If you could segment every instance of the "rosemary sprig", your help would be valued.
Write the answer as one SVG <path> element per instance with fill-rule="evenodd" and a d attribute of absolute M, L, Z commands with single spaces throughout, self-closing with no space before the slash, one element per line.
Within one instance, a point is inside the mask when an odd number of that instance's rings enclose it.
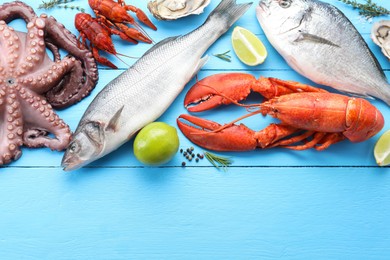
<path fill-rule="evenodd" d="M 43 3 L 39 5 L 38 9 L 51 9 L 55 7 L 60 8 L 66 9 L 77 10 L 81 12 L 85 12 L 85 9 L 78 6 L 68 5 L 67 4 L 67 3 L 74 2 L 74 0 L 50 0 L 46 2 L 44 1 L 41 2 Z"/>
<path fill-rule="evenodd" d="M 228 62 L 231 62 L 231 56 L 227 54 L 231 51 L 229 50 L 223 53 L 218 54 L 214 54 L 212 55 Z"/>
<path fill-rule="evenodd" d="M 360 9 L 359 14 L 367 18 L 370 18 L 385 15 L 389 15 L 390 11 L 383 7 L 379 6 L 375 3 L 372 2 L 372 0 L 365 0 L 366 2 L 365 4 L 361 4 L 359 3 L 355 0 L 338 0 L 353 7 L 353 9 Z"/>
<path fill-rule="evenodd" d="M 220 167 L 223 167 L 224 171 L 226 171 L 228 166 L 230 166 L 233 162 L 230 158 L 221 156 L 208 152 L 204 152 L 205 157 L 210 161 L 210 163 L 218 169 L 220 169 Z"/>

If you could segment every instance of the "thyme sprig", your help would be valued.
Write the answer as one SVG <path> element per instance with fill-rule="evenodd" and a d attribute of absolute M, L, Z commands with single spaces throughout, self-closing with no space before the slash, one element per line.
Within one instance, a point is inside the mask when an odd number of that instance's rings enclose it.
<path fill-rule="evenodd" d="M 228 62 L 231 62 L 231 56 L 227 54 L 231 51 L 229 50 L 223 53 L 218 54 L 214 54 L 212 55 Z"/>
<path fill-rule="evenodd" d="M 204 152 L 205 157 L 209 160 L 212 165 L 218 169 L 220 169 L 221 166 L 225 172 L 226 171 L 228 166 L 230 166 L 233 162 L 230 158 L 217 155 L 206 151 L 207 152 Z"/>
<path fill-rule="evenodd" d="M 375 3 L 372 2 L 372 0 L 364 0 L 367 2 L 364 4 L 359 3 L 355 0 L 338 0 L 353 7 L 353 9 L 359 9 L 359 14 L 367 18 L 370 18 L 385 15 L 389 15 L 390 11 L 385 8 L 381 6 L 379 6 Z"/>
<path fill-rule="evenodd" d="M 77 10 L 81 12 L 85 12 L 85 9 L 81 7 L 77 6 L 70 5 L 66 5 L 71 2 L 74 2 L 74 0 L 50 0 L 46 2 L 44 1 L 41 2 L 43 3 L 39 5 L 38 9 L 51 9 L 55 7 L 60 8 L 66 9 Z"/>

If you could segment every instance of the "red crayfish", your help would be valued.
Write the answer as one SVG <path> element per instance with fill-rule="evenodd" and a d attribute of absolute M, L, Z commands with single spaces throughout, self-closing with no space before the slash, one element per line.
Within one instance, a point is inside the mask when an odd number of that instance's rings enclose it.
<path fill-rule="evenodd" d="M 118 2 L 111 0 L 87 0 L 90 6 L 98 18 L 105 19 L 108 24 L 115 26 L 124 33 L 131 38 L 149 43 L 152 43 L 152 40 L 147 35 L 147 34 L 137 22 L 126 11 L 131 11 L 135 13 L 138 19 L 143 23 L 152 29 L 157 30 L 156 26 L 153 24 L 142 10 L 134 6 L 125 4 L 124 0 L 118 0 Z M 129 24 L 134 25 L 136 29 L 128 27 L 124 24 Z"/>
<path fill-rule="evenodd" d="M 238 125 L 234 124 L 237 120 L 224 126 L 214 122 L 189 115 L 180 115 L 177 121 L 179 127 L 185 136 L 194 143 L 205 148 L 218 151 L 244 151 L 258 148 L 267 148 L 279 146 L 290 149 L 301 150 L 312 148 L 323 150 L 336 143 L 346 138 L 353 142 L 365 141 L 379 132 L 384 127 L 384 118 L 378 109 L 364 99 L 330 93 L 324 90 L 295 82 L 262 77 L 258 80 L 250 74 L 234 73 L 230 74 L 219 74 L 208 77 L 198 82 L 190 89 L 185 98 L 184 105 L 192 112 L 196 112 L 208 110 L 223 104 L 237 103 L 247 97 L 251 91 L 259 93 L 268 100 L 258 105 L 258 110 L 248 115 L 260 113 L 264 115 L 268 114 L 275 118 L 279 119 L 282 123 L 274 123 L 262 130 L 255 132 L 242 124 Z M 182 121 L 186 120 L 198 127 L 190 126 Z M 196 105 L 187 107 L 192 104 Z"/>
<path fill-rule="evenodd" d="M 99 55 L 98 51 L 102 50 L 114 55 L 118 55 L 127 56 L 122 54 L 117 53 L 111 38 L 112 33 L 118 35 L 124 40 L 136 44 L 140 41 L 148 43 L 152 43 L 152 41 L 145 31 L 138 24 L 127 12 L 129 10 L 135 12 L 139 20 L 147 25 L 154 30 L 158 30 L 157 29 L 148 18 L 142 10 L 130 5 L 126 5 L 123 0 L 118 0 L 118 3 L 111 0 L 89 0 L 89 4 L 98 18 L 93 18 L 90 14 L 80 13 L 75 16 L 75 27 L 80 33 L 80 37 L 84 45 L 86 45 L 86 38 L 90 41 L 91 50 L 96 60 L 101 63 L 112 68 L 118 68 L 107 59 Z M 127 23 L 134 25 L 138 29 L 127 27 Z"/>
<path fill-rule="evenodd" d="M 116 51 L 110 35 L 114 34 L 119 35 L 122 39 L 134 43 L 138 43 L 123 33 L 115 29 L 110 28 L 103 23 L 99 23 L 98 19 L 94 18 L 90 15 L 85 13 L 77 13 L 75 19 L 75 25 L 76 29 L 80 32 L 79 39 L 81 38 L 84 45 L 86 46 L 86 39 L 90 39 L 90 47 L 94 57 L 98 62 L 110 67 L 116 69 L 117 67 L 107 59 L 99 55 L 98 51 L 103 50 L 111 54 L 115 55 L 119 54 Z"/>

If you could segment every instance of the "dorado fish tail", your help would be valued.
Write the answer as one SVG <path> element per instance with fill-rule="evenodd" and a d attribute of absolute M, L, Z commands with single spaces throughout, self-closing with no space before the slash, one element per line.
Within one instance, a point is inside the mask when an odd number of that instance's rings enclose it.
<path fill-rule="evenodd" d="M 224 29 L 225 28 L 230 28 L 247 10 L 252 4 L 252 2 L 243 4 L 236 4 L 236 0 L 222 0 L 220 4 L 212 11 L 205 22 L 205 24 L 212 20 L 217 19 L 218 19 L 218 23 L 223 24 Z"/>

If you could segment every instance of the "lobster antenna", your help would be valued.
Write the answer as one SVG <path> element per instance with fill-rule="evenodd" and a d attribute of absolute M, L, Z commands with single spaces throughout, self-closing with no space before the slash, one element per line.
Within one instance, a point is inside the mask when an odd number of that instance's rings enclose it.
<path fill-rule="evenodd" d="M 216 133 L 221 131 L 231 126 L 235 123 L 241 120 L 257 114 L 261 113 L 261 110 L 258 110 L 242 116 L 220 127 L 212 131 L 207 132 L 206 134 Z M 204 135 L 206 133 L 191 133 L 194 135 L 200 134 Z"/>

